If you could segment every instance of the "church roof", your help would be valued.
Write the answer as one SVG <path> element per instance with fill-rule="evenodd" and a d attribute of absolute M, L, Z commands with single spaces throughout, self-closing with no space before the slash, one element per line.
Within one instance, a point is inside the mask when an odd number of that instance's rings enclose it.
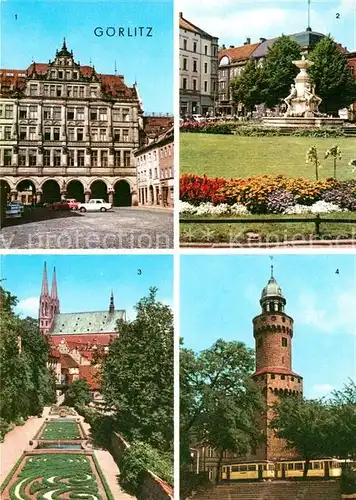
<path fill-rule="evenodd" d="M 75 334 L 113 333 L 116 332 L 116 325 L 118 320 L 126 320 L 126 312 L 123 310 L 117 310 L 112 313 L 105 311 L 70 313 L 64 313 L 56 314 L 50 335 Z"/>

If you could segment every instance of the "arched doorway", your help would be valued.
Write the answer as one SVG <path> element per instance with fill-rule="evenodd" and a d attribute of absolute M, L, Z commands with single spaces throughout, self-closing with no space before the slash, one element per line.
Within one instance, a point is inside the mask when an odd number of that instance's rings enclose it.
<path fill-rule="evenodd" d="M 75 199 L 76 201 L 83 202 L 85 201 L 84 188 L 81 182 L 77 180 L 71 180 L 67 185 L 67 199 Z"/>
<path fill-rule="evenodd" d="M 44 203 L 53 203 L 61 200 L 61 196 L 60 187 L 57 181 L 56 181 L 52 179 L 51 180 L 47 180 L 42 186 L 43 196 L 42 198 Z"/>
<path fill-rule="evenodd" d="M 35 184 L 30 180 L 26 179 L 19 182 L 16 187 L 17 193 L 17 200 L 21 202 L 25 205 L 30 205 L 36 203 L 36 189 Z"/>
<path fill-rule="evenodd" d="M 130 186 L 128 182 L 124 180 L 119 180 L 121 181 L 116 182 L 114 186 L 114 206 L 119 206 L 124 207 L 131 206 L 132 202 L 132 199 Z"/>
<path fill-rule="evenodd" d="M 91 189 L 91 199 L 103 199 L 107 202 L 108 202 L 108 198 L 107 187 L 104 181 L 98 180 L 92 183 L 90 187 Z"/>

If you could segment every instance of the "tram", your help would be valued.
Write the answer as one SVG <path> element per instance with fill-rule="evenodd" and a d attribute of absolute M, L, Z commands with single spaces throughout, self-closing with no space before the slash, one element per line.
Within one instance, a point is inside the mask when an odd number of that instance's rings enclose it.
<path fill-rule="evenodd" d="M 297 460 L 266 461 L 250 462 L 249 461 L 222 466 L 221 481 L 242 481 L 246 480 L 253 481 L 263 480 L 294 479 L 302 478 L 303 476 L 305 461 Z M 340 477 L 341 473 L 342 461 L 334 458 L 323 458 L 310 461 L 307 476 L 309 478 L 335 478 Z"/>

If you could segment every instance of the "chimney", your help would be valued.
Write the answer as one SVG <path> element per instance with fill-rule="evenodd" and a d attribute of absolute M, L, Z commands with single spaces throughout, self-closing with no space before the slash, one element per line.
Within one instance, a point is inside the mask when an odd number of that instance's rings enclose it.
<path fill-rule="evenodd" d="M 261 37 L 260 40 L 261 44 L 262 43 L 266 41 L 266 38 Z"/>
<path fill-rule="evenodd" d="M 182 18 L 183 18 L 183 12 L 179 12 L 179 17 Z"/>
<path fill-rule="evenodd" d="M 247 45 L 251 44 L 251 38 L 246 38 L 246 45 Z"/>
<path fill-rule="evenodd" d="M 225 44 L 222 45 L 222 50 L 225 50 L 226 48 Z"/>
<path fill-rule="evenodd" d="M 230 45 L 229 48 L 232 49 L 234 48 L 234 45 Z"/>

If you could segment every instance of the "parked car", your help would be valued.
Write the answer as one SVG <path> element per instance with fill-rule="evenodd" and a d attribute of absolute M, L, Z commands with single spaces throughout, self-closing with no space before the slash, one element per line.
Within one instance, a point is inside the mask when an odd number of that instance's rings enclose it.
<path fill-rule="evenodd" d="M 78 209 L 80 212 L 93 211 L 99 211 L 104 212 L 111 209 L 113 204 L 105 202 L 103 199 L 92 199 L 87 203 L 79 203 L 78 205 Z"/>
<path fill-rule="evenodd" d="M 193 114 L 192 117 L 194 121 L 199 122 L 205 121 L 205 119 L 202 115 L 198 114 Z"/>
<path fill-rule="evenodd" d="M 54 210 L 77 210 L 78 206 L 80 202 L 79 202 L 74 199 L 69 199 L 65 200 L 62 200 L 58 202 L 56 202 L 50 205 L 50 207 Z"/>
<path fill-rule="evenodd" d="M 20 202 L 11 202 L 7 204 L 5 216 L 9 218 L 13 217 L 17 217 L 19 218 L 23 216 L 24 212 L 24 205 Z"/>

